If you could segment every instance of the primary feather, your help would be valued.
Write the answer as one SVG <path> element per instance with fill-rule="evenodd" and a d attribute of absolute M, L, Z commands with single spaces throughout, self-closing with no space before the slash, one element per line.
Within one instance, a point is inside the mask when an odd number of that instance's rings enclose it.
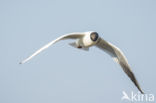
<path fill-rule="evenodd" d="M 41 52 L 49 47 L 53 44 L 61 40 L 66 39 L 75 39 L 80 38 L 85 34 L 81 33 L 69 33 L 71 34 L 67 34 L 60 37 L 50 42 L 35 52 L 30 56 L 24 60 L 19 63 L 22 64 L 28 61 Z"/>
<path fill-rule="evenodd" d="M 140 92 L 143 94 L 143 92 L 140 87 L 133 73 L 130 68 L 130 67 L 126 58 L 120 49 L 115 46 L 112 44 L 106 41 L 101 38 L 99 38 L 99 40 L 97 44 L 96 45 L 97 47 L 103 50 L 111 55 L 114 60 L 115 61 L 120 64 L 120 65 L 124 71 L 133 82 Z"/>

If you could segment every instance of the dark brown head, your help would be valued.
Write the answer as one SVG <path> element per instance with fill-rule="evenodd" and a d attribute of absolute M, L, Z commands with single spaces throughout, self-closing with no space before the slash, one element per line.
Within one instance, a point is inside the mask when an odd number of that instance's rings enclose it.
<path fill-rule="evenodd" d="M 95 42 L 96 40 L 97 42 L 98 37 L 99 37 L 97 32 L 92 32 L 90 35 L 91 40 Z"/>

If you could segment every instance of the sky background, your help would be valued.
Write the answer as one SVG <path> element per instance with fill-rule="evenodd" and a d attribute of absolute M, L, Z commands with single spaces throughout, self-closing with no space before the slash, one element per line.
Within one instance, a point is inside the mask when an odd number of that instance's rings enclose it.
<path fill-rule="evenodd" d="M 37 56 L 28 62 L 22 65 L 17 64 L 30 55 L 38 49 L 49 42 L 64 34 L 74 32 L 97 31 L 102 38 L 114 44 L 122 50 L 126 56 L 132 69 L 144 92 L 149 93 L 156 94 L 156 64 L 156 53 L 156 1 L 154 0 L 0 0 L 0 103 L 131 103 L 128 101 L 121 101 L 122 91 L 126 91 L 129 95 L 131 91 L 138 93 L 137 89 L 127 76 L 124 73 L 119 65 L 113 61 L 109 55 L 95 47 L 91 47 L 89 52 L 88 52 L 74 48 L 68 45 L 73 40 L 60 41 Z"/>

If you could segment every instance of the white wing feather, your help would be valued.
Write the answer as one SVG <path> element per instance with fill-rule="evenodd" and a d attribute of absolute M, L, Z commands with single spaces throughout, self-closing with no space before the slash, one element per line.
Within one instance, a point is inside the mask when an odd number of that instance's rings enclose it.
<path fill-rule="evenodd" d="M 143 92 L 140 87 L 135 77 L 135 76 L 130 68 L 130 67 L 126 58 L 120 49 L 115 46 L 112 44 L 106 41 L 101 38 L 99 38 L 99 40 L 96 45 L 97 47 L 103 50 L 112 56 L 113 60 L 119 64 L 120 64 L 120 65 L 124 71 L 132 81 L 141 93 L 143 94 Z"/>
<path fill-rule="evenodd" d="M 75 39 L 80 38 L 85 35 L 83 34 L 85 33 L 69 33 L 71 34 L 67 34 L 60 37 L 50 42 L 38 50 L 30 56 L 24 60 L 19 63 L 22 64 L 26 62 L 31 59 L 38 54 L 49 47 L 53 44 L 61 40 L 66 39 Z"/>

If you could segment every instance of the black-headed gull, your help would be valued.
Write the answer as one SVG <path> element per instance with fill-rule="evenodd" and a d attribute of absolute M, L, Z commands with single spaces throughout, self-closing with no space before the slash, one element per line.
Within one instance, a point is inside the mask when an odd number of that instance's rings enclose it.
<path fill-rule="evenodd" d="M 84 50 L 88 50 L 90 46 L 95 46 L 101 49 L 109 54 L 110 54 L 110 55 L 116 63 L 117 62 L 122 67 L 124 71 L 133 82 L 140 92 L 143 93 L 143 92 L 140 87 L 131 69 L 130 68 L 130 67 L 126 58 L 120 49 L 115 46 L 112 44 L 106 41 L 100 37 L 99 37 L 98 33 L 93 31 L 88 31 L 90 32 L 84 32 L 70 33 L 62 36 L 52 41 L 41 48 L 34 53 L 30 56 L 21 62 L 19 63 L 22 64 L 26 62 L 31 59 L 42 51 L 46 49 L 53 44 L 61 40 L 70 39 L 76 39 L 76 41 L 72 43 L 70 43 L 71 46 Z"/>

